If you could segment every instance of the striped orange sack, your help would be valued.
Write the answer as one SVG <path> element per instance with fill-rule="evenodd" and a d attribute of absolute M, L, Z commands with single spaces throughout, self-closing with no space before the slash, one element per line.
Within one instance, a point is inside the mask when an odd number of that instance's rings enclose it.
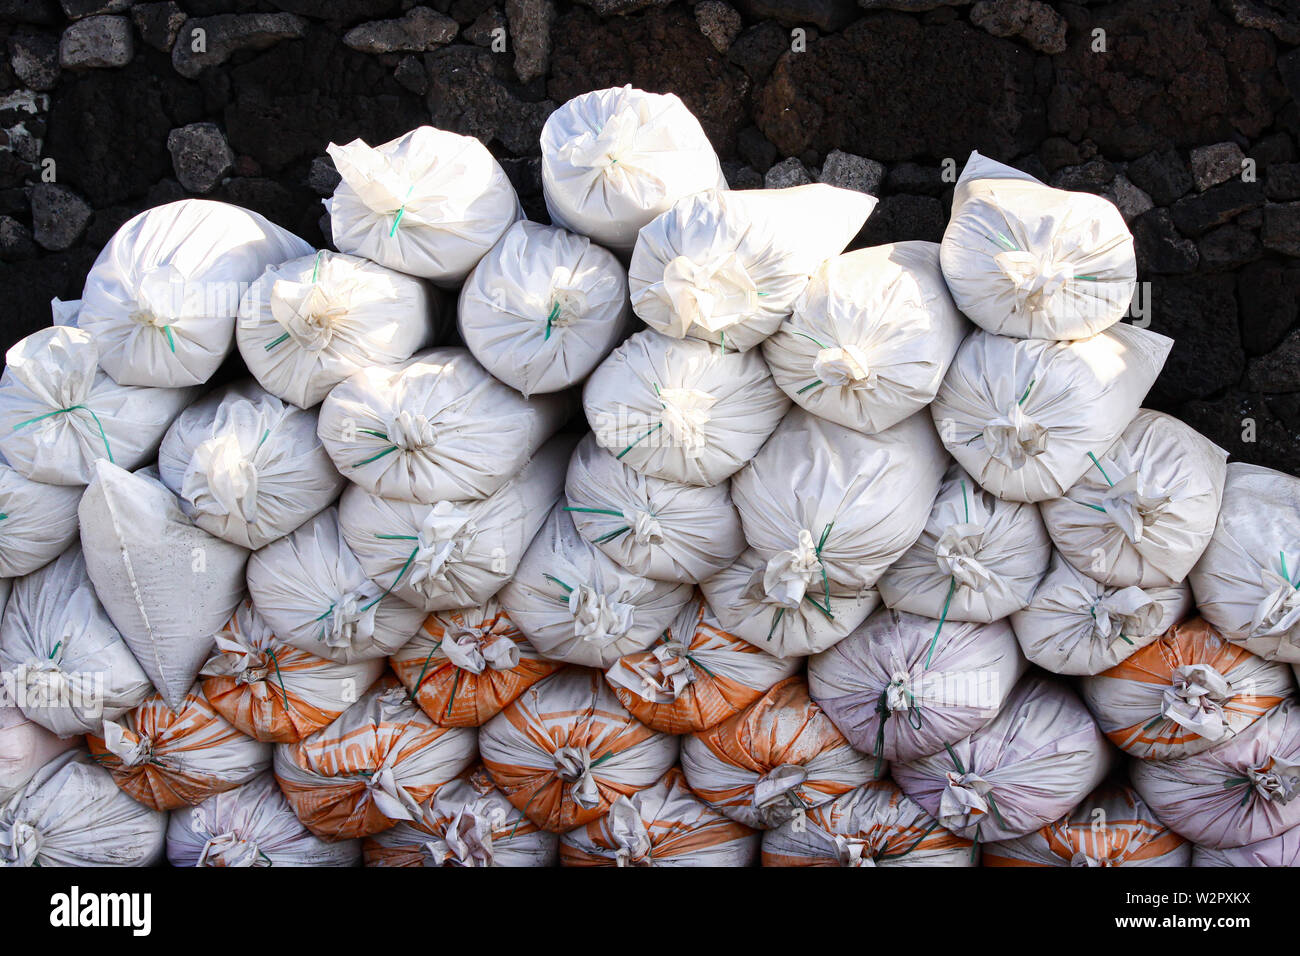
<path fill-rule="evenodd" d="M 378 867 L 551 867 L 556 862 L 558 837 L 525 818 L 496 787 L 485 769 L 480 765 L 439 788 L 423 807 L 424 813 L 419 820 L 399 822 L 396 826 L 367 838 L 363 845 L 365 866 Z"/>
<path fill-rule="evenodd" d="M 804 677 L 790 677 L 780 682 L 743 711 L 711 729 L 683 738 L 682 766 L 691 789 L 714 808 L 744 825 L 763 829 L 775 827 L 872 779 L 874 760 L 854 750 L 818 705 L 810 699 Z"/>
<path fill-rule="evenodd" d="M 800 659 L 776 657 L 724 630 L 698 590 L 652 648 L 620 657 L 606 672 L 605 677 L 620 701 L 638 720 L 655 730 L 673 734 L 693 733 L 711 728 L 749 705 L 777 682 L 799 671 Z"/>
<path fill-rule="evenodd" d="M 86 739 L 92 757 L 110 773 L 119 787 L 142 803 L 160 812 L 197 804 L 211 796 L 242 785 L 270 767 L 272 756 L 271 745 L 253 739 L 229 723 L 206 699 L 195 682 L 175 713 L 157 693 L 117 720 L 105 720 L 100 735 L 88 734 Z"/>
<path fill-rule="evenodd" d="M 300 741 L 276 746 L 274 765 L 276 777 L 296 816 L 316 835 L 331 839 L 363 837 L 385 830 L 401 820 L 419 820 L 421 803 L 472 763 L 476 754 L 476 733 L 473 729 L 440 727 L 410 701 L 404 689 L 391 676 L 383 678 L 333 722 Z"/>
<path fill-rule="evenodd" d="M 982 865 L 992 867 L 1178 867 L 1189 865 L 1193 846 L 1161 823 L 1133 788 L 1104 783 L 1064 818 L 1021 837 L 984 845 Z"/>
<path fill-rule="evenodd" d="M 977 852 L 973 843 L 946 830 L 888 779 L 865 784 L 763 833 L 762 860 L 764 867 L 968 867 L 976 864 Z"/>
<path fill-rule="evenodd" d="M 1293 692 L 1292 672 L 1284 663 L 1267 661 L 1237 644 L 1230 643 L 1217 629 L 1199 617 L 1171 627 L 1159 638 L 1101 674 L 1082 679 L 1080 689 L 1085 701 L 1111 742 L 1133 756 L 1145 759 L 1169 759 L 1198 754 L 1240 733 Z"/>
<path fill-rule="evenodd" d="M 279 743 L 294 742 L 331 722 L 379 678 L 384 669 L 382 657 L 340 664 L 280 641 L 250 601 L 244 600 L 225 627 L 215 635 L 217 650 L 200 671 L 202 691 L 217 712 L 241 731 L 258 740 Z"/>
<path fill-rule="evenodd" d="M 570 666 L 533 686 L 480 729 L 480 748 L 483 761 L 496 784 L 515 807 L 544 829 L 561 833 L 602 816 L 619 796 L 629 796 L 653 784 L 677 761 L 678 738 L 653 731 L 635 719 L 617 699 L 598 670 Z"/>
<path fill-rule="evenodd" d="M 562 662 L 550 661 L 538 654 L 494 598 L 479 607 L 431 612 L 414 638 L 389 658 L 393 670 L 426 714 L 439 725 L 478 727 L 497 714 L 531 686 L 564 666 Z"/>
<path fill-rule="evenodd" d="M 707 805 L 690 790 L 680 769 L 675 766 L 654 785 L 629 796 L 618 796 L 607 813 L 581 827 L 569 831 L 560 838 L 560 863 L 567 867 L 743 867 L 752 865 L 758 857 L 759 832 L 732 820 Z"/>

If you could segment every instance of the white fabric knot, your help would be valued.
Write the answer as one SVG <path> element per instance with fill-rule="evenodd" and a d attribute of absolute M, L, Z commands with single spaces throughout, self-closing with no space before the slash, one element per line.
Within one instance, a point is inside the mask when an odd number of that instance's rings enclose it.
<path fill-rule="evenodd" d="M 494 855 L 492 825 L 489 817 L 483 814 L 477 805 L 467 805 L 462 807 L 447 825 L 442 835 L 425 842 L 423 846 L 428 865 L 458 867 L 489 867 L 493 865 Z"/>
<path fill-rule="evenodd" d="M 938 539 L 935 549 L 936 562 L 941 572 L 952 577 L 958 585 L 982 594 L 993 582 L 993 577 L 977 558 L 982 547 L 985 530 L 983 525 L 963 522 L 949 525 Z"/>
<path fill-rule="evenodd" d="M 642 546 L 662 544 L 665 539 L 661 526 L 655 515 L 645 510 L 630 507 L 623 510 L 623 516 L 629 527 L 636 543 Z"/>
<path fill-rule="evenodd" d="M 129 318 L 140 325 L 160 329 L 165 328 L 184 318 L 193 317 L 202 317 L 205 313 L 201 283 L 190 283 L 187 275 L 174 265 L 168 264 L 147 270 L 140 278 L 135 291 L 136 308 L 130 313 Z"/>
<path fill-rule="evenodd" d="M 507 671 L 517 667 L 520 659 L 520 650 L 518 644 L 504 633 L 509 627 L 508 621 L 502 616 L 496 620 L 491 628 L 470 628 L 456 623 L 445 629 L 440 649 L 453 665 L 470 673 L 479 674 L 489 667 L 498 671 Z"/>
<path fill-rule="evenodd" d="M 1280 574 L 1267 568 L 1261 568 L 1260 581 L 1262 587 L 1270 591 L 1259 603 L 1252 618 L 1252 626 L 1249 637 L 1282 635 L 1300 626 L 1300 589 Z"/>
<path fill-rule="evenodd" d="M 1159 603 L 1139 588 L 1132 586 L 1119 589 L 1103 596 L 1091 610 L 1093 618 L 1093 636 L 1104 643 L 1111 644 L 1126 637 L 1146 637 L 1158 631 L 1163 620 L 1163 609 Z"/>
<path fill-rule="evenodd" d="M 272 862 L 261 853 L 256 843 L 242 838 L 233 831 L 220 834 L 209 839 L 205 844 L 195 866 L 206 867 L 268 867 Z"/>
<path fill-rule="evenodd" d="M 858 837 L 849 837 L 842 834 L 835 834 L 834 841 L 838 860 L 842 866 L 851 867 L 876 867 L 875 856 L 878 851 L 873 843 Z"/>
<path fill-rule="evenodd" d="M 1180 726 L 1208 740 L 1218 741 L 1229 733 L 1223 706 L 1233 695 L 1232 684 L 1218 671 L 1205 663 L 1175 667 L 1171 685 L 1164 690 L 1162 697 L 1162 714 Z"/>
<path fill-rule="evenodd" d="M 762 583 L 767 602 L 790 608 L 797 607 L 802 600 L 810 584 L 818 578 L 823 568 L 811 532 L 807 529 L 799 529 L 796 547 L 778 553 L 767 561 L 763 573 Z"/>
<path fill-rule="evenodd" d="M 797 792 L 807 781 L 808 773 L 805 767 L 793 764 L 780 764 L 761 776 L 753 787 L 752 805 L 761 810 L 769 810 L 785 815 L 796 806 L 802 805 Z"/>
<path fill-rule="evenodd" d="M 553 757 L 558 777 L 570 785 L 570 790 L 576 804 L 585 809 L 592 809 L 600 804 L 600 792 L 592 771 L 592 755 L 586 747 L 574 747 L 565 745 L 557 749 Z"/>
<path fill-rule="evenodd" d="M 7 864 L 23 867 L 33 867 L 38 859 L 43 836 L 35 826 L 23 819 L 0 819 L 0 860 Z"/>
<path fill-rule="evenodd" d="M 458 510 L 451 502 L 440 501 L 431 508 L 422 521 L 418 531 L 416 552 L 409 569 L 408 583 L 422 593 L 433 594 L 446 576 L 447 566 L 460 560 L 460 536 L 472 534 L 470 526 L 471 515 Z"/>
<path fill-rule="evenodd" d="M 641 111 L 634 104 L 625 104 L 607 117 L 599 129 L 585 131 L 570 140 L 559 148 L 559 158 L 574 167 L 601 170 L 612 173 L 621 162 L 626 163 L 630 155 L 634 153 L 638 134 L 642 121 Z M 659 182 L 660 189 L 667 187 Z"/>
<path fill-rule="evenodd" d="M 885 705 L 892 713 L 913 708 L 914 697 L 910 688 L 910 679 L 905 675 L 894 675 L 890 682 L 885 687 Z"/>
<path fill-rule="evenodd" d="M 359 588 L 339 597 L 322 617 L 322 641 L 327 647 L 340 648 L 353 646 L 358 640 L 363 641 L 373 636 L 378 608 L 378 598 L 381 592 L 373 582 L 367 581 Z"/>
<path fill-rule="evenodd" d="M 624 603 L 587 584 L 581 584 L 570 592 L 568 598 L 569 611 L 572 617 L 575 637 L 585 642 L 604 643 L 610 642 L 626 634 L 633 624 L 635 605 Z"/>
<path fill-rule="evenodd" d="M 1071 858 L 1069 865 L 1071 867 L 1111 867 L 1119 865 L 1107 858 L 1100 858 L 1089 855 L 1081 851 L 1076 851 Z"/>
<path fill-rule="evenodd" d="M 653 866 L 652 852 L 653 844 L 648 830 L 638 810 L 628 797 L 621 795 L 612 802 L 608 813 L 607 824 L 615 845 L 617 866 Z"/>
<path fill-rule="evenodd" d="M 398 783 L 392 766 L 383 766 L 365 778 L 367 794 L 381 814 L 393 820 L 419 820 L 422 816 L 422 809 L 406 788 Z"/>
<path fill-rule="evenodd" d="M 107 750 L 119 759 L 124 767 L 132 767 L 149 763 L 153 758 L 152 742 L 149 736 L 129 730 L 115 721 L 105 720 L 102 729 L 102 736 Z"/>
<path fill-rule="evenodd" d="M 667 642 L 655 646 L 648 657 L 643 659 L 620 659 L 607 671 L 606 680 L 637 694 L 646 703 L 667 704 L 677 700 L 698 677 L 688 657 L 689 647 L 678 642 Z"/>
<path fill-rule="evenodd" d="M 436 439 L 432 424 L 427 416 L 402 409 L 388 421 L 386 431 L 389 442 L 401 451 L 413 451 L 432 445 Z"/>
<path fill-rule="evenodd" d="M 698 456 L 703 453 L 707 443 L 705 427 L 710 421 L 709 409 L 718 401 L 712 394 L 701 390 L 688 388 L 668 388 L 660 391 L 658 396 L 662 405 L 660 416 L 663 425 L 673 444 L 684 449 L 685 453 Z"/>
<path fill-rule="evenodd" d="M 743 261 L 733 249 L 702 260 L 681 256 L 676 257 L 665 265 L 662 283 L 663 290 L 671 306 L 672 323 L 665 333 L 678 338 L 684 337 L 691 326 L 697 326 L 711 333 L 720 333 L 742 322 L 758 309 L 758 290 Z"/>
<path fill-rule="evenodd" d="M 845 346 L 820 349 L 814 360 L 812 373 L 826 385 L 847 387 L 856 390 L 866 390 L 874 387 L 877 379 L 876 370 L 869 365 L 869 357 L 865 349 L 855 344 L 850 344 Z"/>
<path fill-rule="evenodd" d="M 347 297 L 331 295 L 321 283 L 301 282 L 281 279 L 274 282 L 271 294 L 272 317 L 279 323 L 300 348 L 310 351 L 318 351 L 328 347 L 335 333 L 337 322 L 347 316 L 349 310 Z"/>
<path fill-rule="evenodd" d="M 246 522 L 256 521 L 258 514 L 258 472 L 250 453 L 245 450 L 238 434 L 232 431 L 224 431 L 198 444 L 192 455 L 182 482 L 182 494 L 201 512 L 221 516 L 236 515 Z"/>
<path fill-rule="evenodd" d="M 1028 416 L 1021 405 L 1017 403 L 1004 415 L 987 423 L 981 432 L 989 455 L 1010 469 L 1017 470 L 1023 467 L 1029 459 L 1043 453 L 1047 448 L 1048 430 Z"/>
<path fill-rule="evenodd" d="M 1135 472 L 1123 477 L 1106 491 L 1101 500 L 1101 506 L 1114 524 L 1122 531 L 1129 541 L 1135 544 L 1141 542 L 1146 528 L 1155 523 L 1168 510 L 1174 495 L 1185 482 L 1180 482 L 1179 486 L 1171 490 L 1149 487 L 1139 472 Z"/>
<path fill-rule="evenodd" d="M 987 798 L 992 791 L 992 785 L 973 772 L 962 773 L 951 771 L 946 774 L 946 785 L 941 797 L 938 819 L 941 825 L 950 830 L 956 831 L 975 823 L 990 811 L 990 803 Z"/>
<path fill-rule="evenodd" d="M 1274 755 L 1263 768 L 1247 770 L 1247 776 L 1255 790 L 1266 800 L 1285 805 L 1295 798 L 1300 791 L 1300 764 L 1289 762 Z"/>
<path fill-rule="evenodd" d="M 1027 251 L 1017 250 L 1002 252 L 994 256 L 994 262 L 1012 284 L 1016 301 L 1015 311 L 1027 311 L 1032 315 L 1049 314 L 1052 310 L 1052 301 L 1076 275 L 1072 263 L 1055 258 L 1050 250 L 1040 255 Z"/>

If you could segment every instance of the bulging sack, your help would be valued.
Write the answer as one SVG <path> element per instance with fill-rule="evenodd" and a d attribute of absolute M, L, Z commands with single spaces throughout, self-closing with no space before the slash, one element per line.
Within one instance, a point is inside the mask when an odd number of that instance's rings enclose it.
<path fill-rule="evenodd" d="M 971 841 L 957 836 L 939 826 L 936 821 L 889 780 L 870 781 L 766 832 L 762 835 L 762 862 L 765 867 L 962 867 L 975 866 L 979 855 Z"/>
<path fill-rule="evenodd" d="M 854 596 L 835 598 L 833 612 L 828 612 L 814 592 L 806 591 L 802 600 L 793 603 L 789 594 L 779 587 L 767 591 L 767 562 L 755 549 L 747 549 L 734 564 L 700 583 L 699 587 L 725 630 L 778 657 L 804 657 L 834 645 L 864 621 L 880 604 L 879 592 L 868 590 Z"/>
<path fill-rule="evenodd" d="M 1239 847 L 1275 837 L 1299 824 L 1300 820 L 1300 747 L 1300 710 L 1294 697 L 1290 697 L 1220 746 L 1175 760 L 1134 760 L 1129 763 L 1132 783 L 1159 818 L 1173 830 L 1198 845 L 1216 849 Z"/>
<path fill-rule="evenodd" d="M 251 373 L 267 391 L 304 409 L 320 403 L 333 387 L 362 368 L 398 364 L 435 340 L 443 324 L 441 297 L 428 283 L 364 259 L 323 250 L 269 267 L 251 286 L 240 304 L 236 338 L 240 352 Z"/>
<path fill-rule="evenodd" d="M 1300 479 L 1266 468 L 1238 462 L 1228 464 L 1222 504 L 1212 539 L 1188 577 L 1202 616 L 1226 637 L 1267 659 L 1300 664 Z"/>
<path fill-rule="evenodd" d="M 1186 618 L 1193 610 L 1191 591 L 1185 584 L 1162 588 L 1109 588 L 1071 566 L 1058 554 L 1053 555 L 1050 567 L 1027 606 L 1011 615 L 1011 624 L 1027 659 L 1052 673 L 1074 675 L 1099 674 L 1154 641 L 1170 627 Z"/>
<path fill-rule="evenodd" d="M 629 796 L 657 782 L 678 759 L 678 738 L 644 727 L 623 708 L 598 671 L 569 667 L 534 685 L 481 728 L 479 742 L 483 762 L 498 788 L 528 819 L 549 832 L 565 832 L 602 816 L 619 796 Z"/>
<path fill-rule="evenodd" d="M 632 308 L 649 327 L 672 338 L 694 337 L 742 351 L 758 345 L 788 318 L 795 301 L 824 261 L 840 253 L 856 235 L 878 201 L 864 193 L 819 183 L 780 189 L 710 190 L 684 197 L 639 230 L 628 274 Z"/>
<path fill-rule="evenodd" d="M 482 365 L 501 381 L 527 396 L 559 391 L 582 381 L 633 328 L 625 268 L 613 254 L 582 236 L 551 226 L 521 220 L 513 225 L 476 266 L 460 291 L 457 319 L 461 338 Z"/>
<path fill-rule="evenodd" d="M 1227 453 L 1191 428 L 1169 415 L 1143 409 L 1111 446 L 1062 497 L 1041 502 L 1041 516 L 1057 550 L 1076 567 L 1110 587 L 1157 587 L 1182 583 L 1209 543 L 1220 507 L 1226 471 Z"/>
<path fill-rule="evenodd" d="M 1129 787 L 1108 784 L 1100 787 L 1069 814 L 1061 819 L 1021 837 L 985 845 L 981 865 L 995 867 L 1180 867 L 1189 865 L 1193 848 L 1188 842 L 1161 823 L 1137 793 Z"/>
<path fill-rule="evenodd" d="M 32 481 L 0 459 L 0 511 L 3 515 L 3 543 L 0 547 L 0 578 L 15 578 L 28 574 L 47 564 L 76 543 L 78 534 L 77 509 L 83 490 L 80 486 L 58 485 Z"/>
<path fill-rule="evenodd" d="M 925 526 L 917 542 L 887 569 L 876 584 L 885 603 L 893 608 L 942 620 L 988 622 L 998 620 L 1027 605 L 1047 568 L 1053 549 L 1035 504 L 1001 500 L 983 490 L 958 464 L 950 464 Z"/>
<path fill-rule="evenodd" d="M 748 706 L 777 683 L 800 670 L 798 658 L 778 658 L 726 632 L 698 591 L 663 633 L 661 642 L 646 650 L 623 655 L 606 671 L 605 678 L 623 705 L 640 721 L 655 730 L 675 734 L 690 733 L 709 729 Z"/>
<path fill-rule="evenodd" d="M 413 638 L 388 658 L 393 670 L 415 701 L 435 723 L 446 726 L 481 726 L 539 681 L 558 670 L 564 664 L 543 658 L 513 622 L 494 596 L 482 606 L 432 612 Z"/>
<path fill-rule="evenodd" d="M 1092 336 L 1119 321 L 1128 309 L 1136 286 L 1136 260 L 1132 236 L 1115 204 L 1100 196 L 1051 188 L 1027 174 L 972 152 L 958 181 L 940 253 L 944 276 L 958 307 L 975 322 L 991 332 L 1022 338 L 1066 340 Z"/>
<path fill-rule="evenodd" d="M 321 404 L 319 430 L 321 441 L 338 471 L 363 489 L 384 498 L 425 504 L 486 498 L 518 473 L 532 455 L 564 424 L 571 408 L 566 396 L 544 396 L 529 401 L 488 374 L 464 348 L 439 348 L 421 352 L 398 368 L 374 367 L 358 371 L 335 387 Z"/>
<path fill-rule="evenodd" d="M 140 803 L 115 785 L 112 776 L 81 749 L 62 753 L 44 765 L 0 810 L 0 867 L 150 867 L 163 858 L 168 815 Z"/>
<path fill-rule="evenodd" d="M 417 821 L 402 821 L 391 828 L 366 838 L 364 845 L 365 865 L 380 867 L 553 867 L 558 855 L 558 837 L 525 818 L 495 786 L 482 765 L 439 787 L 423 808 L 423 815 Z"/>
<path fill-rule="evenodd" d="M 1279 662 L 1269 662 L 1228 641 L 1204 620 L 1197 618 L 1176 625 L 1114 667 L 1080 681 L 1080 692 L 1104 733 L 1117 746 L 1133 756 L 1145 759 L 1173 759 L 1208 750 L 1235 736 L 1292 693 L 1294 687 L 1290 668 Z"/>
<path fill-rule="evenodd" d="M 224 628 L 215 635 L 216 651 L 200 670 L 202 692 L 214 709 L 237 729 L 256 740 L 278 743 L 292 743 L 330 723 L 379 678 L 385 667 L 382 657 L 344 663 L 325 658 L 280 641 L 250 601 L 242 602 Z"/>
<path fill-rule="evenodd" d="M 58 485 L 86 485 L 92 480 L 96 461 L 104 460 L 130 470 L 152 460 L 168 427 L 195 396 L 195 388 L 153 388 L 119 385 L 98 367 L 99 353 L 93 338 L 86 332 L 69 326 L 52 326 L 22 338 L 6 352 L 4 373 L 0 374 L 0 449 L 9 465 L 31 480 Z"/>
<path fill-rule="evenodd" d="M 75 546 L 54 561 L 15 582 L 0 628 L 0 674 L 25 716 L 62 737 L 98 732 L 104 719 L 115 720 L 150 696 L 155 690 L 95 595 L 80 548 Z"/>
<path fill-rule="evenodd" d="M 881 607 L 845 639 L 809 659 L 808 674 L 809 693 L 852 746 L 876 760 L 877 775 L 885 762 L 908 762 L 940 751 L 986 725 L 995 717 L 1028 666 L 1007 623 L 1003 621 L 986 624 L 937 621 Z"/>
<path fill-rule="evenodd" d="M 763 343 L 763 354 L 777 384 L 793 401 L 814 414 L 848 428 L 868 433 L 884 430 L 920 410 L 933 400 L 958 348 L 970 328 L 952 301 L 938 264 L 938 244 L 909 241 L 856 250 L 829 259 L 818 269 L 778 330 Z"/>
<path fill-rule="evenodd" d="M 329 216 L 333 243 L 340 251 L 362 257 L 399 271 L 450 286 L 460 283 L 484 254 L 522 214 L 517 195 L 503 169 L 479 140 L 423 125 L 387 143 L 371 148 L 358 138 L 345 145 L 330 144 L 326 149 L 342 179 L 331 198 L 324 203 Z"/>
<path fill-rule="evenodd" d="M 796 676 L 783 680 L 744 710 L 710 729 L 682 738 L 682 769 L 692 790 L 712 807 L 745 826 L 768 830 L 855 788 L 873 777 L 872 759 L 854 750 L 817 704 L 810 699 L 804 678 Z"/>
<path fill-rule="evenodd" d="M 0 705 L 0 807 L 21 790 L 41 768 L 63 752 L 80 746 L 80 738 L 71 736 L 62 738 L 26 717 L 17 706 Z M 0 861 L 4 851 L 0 850 Z"/>
<path fill-rule="evenodd" d="M 167 862 L 176 867 L 233 867 L 308 866 L 343 867 L 357 865 L 362 850 L 357 840 L 326 841 L 310 833 L 297 818 L 279 789 L 272 774 L 267 772 L 234 789 L 210 796 L 194 807 L 170 813 L 166 835 Z"/>
<path fill-rule="evenodd" d="M 432 505 L 386 500 L 353 485 L 344 493 L 339 506 L 339 525 L 346 541 L 369 578 L 385 584 L 387 591 L 425 612 L 475 606 L 486 602 L 509 580 L 563 488 L 564 473 L 574 440 L 561 434 L 544 445 L 518 474 L 485 499 L 458 502 L 440 501 Z"/>
<path fill-rule="evenodd" d="M 758 859 L 759 833 L 732 820 L 712 808 L 690 791 L 679 768 L 674 767 L 655 784 L 630 796 L 618 796 L 603 816 L 565 833 L 560 839 L 560 864 L 566 867 L 748 867 Z"/>
<path fill-rule="evenodd" d="M 635 470 L 645 475 L 689 484 L 711 486 L 724 481 L 754 457 L 790 407 L 789 399 L 776 387 L 759 352 L 736 352 L 695 339 L 672 339 L 649 330 L 636 333 L 611 353 L 589 378 L 583 390 L 584 411 L 598 443 Z"/>
<path fill-rule="evenodd" d="M 680 198 L 707 188 L 727 189 L 718 158 L 697 119 L 676 95 L 648 93 L 629 86 L 591 91 L 571 99 L 548 116 L 541 133 L 542 181 L 545 203 L 552 222 L 571 231 L 581 233 L 618 252 L 631 253 L 639 230 Z"/>
<path fill-rule="evenodd" d="M 346 663 L 385 658 L 406 643 L 418 630 L 426 612 L 402 601 L 367 576 L 339 529 L 337 508 L 330 507 L 292 533 L 253 554 L 248 565 L 248 590 L 254 604 L 279 641 L 331 660 Z"/>
<path fill-rule="evenodd" d="M 1021 680 L 994 719 L 973 734 L 935 754 L 892 766 L 893 776 L 904 792 L 953 833 L 981 843 L 1005 840 L 1030 833 L 1068 814 L 1107 775 L 1112 759 L 1109 745 L 1075 692 L 1061 682 L 1030 674 Z"/>
<path fill-rule="evenodd" d="M 1194 867 L 1291 867 L 1300 866 L 1300 828 L 1294 827 L 1277 836 L 1239 847 L 1225 848 L 1194 847 L 1190 865 Z"/>
<path fill-rule="evenodd" d="M 948 461 L 928 418 L 919 414 L 872 436 L 838 426 L 796 408 L 781 424 L 761 451 L 732 481 L 732 493 L 749 545 L 766 561 L 762 587 L 782 607 L 793 609 L 805 600 L 817 602 L 828 616 L 836 614 L 835 597 L 856 597 L 874 586 L 886 568 L 903 555 L 923 531 Z"/>
<path fill-rule="evenodd" d="M 947 450 L 986 490 L 1003 499 L 1036 502 L 1062 496 L 1092 465 L 1090 457 L 1105 454 L 1138 412 L 1140 404 L 1157 377 L 1173 343 L 1171 339 L 1131 325 L 1119 324 L 1090 338 L 1067 342 L 1010 338 L 977 329 L 961 345 L 930 410 Z"/>
<path fill-rule="evenodd" d="M 500 604 L 538 652 L 547 658 L 604 669 L 612 665 L 622 655 L 644 649 L 657 640 L 691 597 L 692 588 L 685 584 L 657 581 L 641 577 L 622 568 L 577 533 L 568 514 L 557 504 L 519 562 L 513 578 L 501 589 Z"/>
<path fill-rule="evenodd" d="M 701 581 L 734 563 L 746 546 L 739 516 L 732 502 L 728 482 L 712 486 L 691 485 L 645 475 L 620 462 L 612 453 L 602 448 L 591 432 L 578 445 L 570 461 L 565 486 L 566 507 L 579 534 L 628 571 L 657 580 L 691 583 Z"/>
<path fill-rule="evenodd" d="M 244 574 L 249 554 L 246 549 L 216 537 L 196 526 L 184 513 L 178 500 L 162 483 L 144 474 L 131 474 L 105 460 L 96 461 L 96 472 L 79 505 L 81 539 L 87 572 L 103 606 L 143 670 L 168 706 L 178 709 L 213 647 L 213 635 L 223 627 L 245 594 Z"/>
<path fill-rule="evenodd" d="M 317 436 L 317 413 L 286 404 L 249 381 L 213 393 L 182 412 L 165 435 L 158 453 L 159 479 L 179 498 L 182 509 L 199 527 L 220 538 L 249 549 L 258 549 L 289 533 L 329 505 L 345 485 Z"/>
<path fill-rule="evenodd" d="M 311 253 L 311 245 L 250 210 L 220 202 L 189 199 L 147 209 L 120 227 L 97 257 L 86 278 L 76 324 L 94 337 L 99 349 L 101 367 L 120 385 L 175 387 L 201 385 L 209 380 L 233 348 L 236 318 L 241 297 L 266 268 Z"/>
<path fill-rule="evenodd" d="M 477 733 L 474 729 L 439 727 L 408 700 L 406 690 L 389 678 L 384 678 L 333 722 L 296 743 L 276 745 L 274 763 L 276 779 L 298 818 L 313 834 L 331 840 L 365 837 L 387 829 L 402 820 L 421 820 L 421 806 L 438 788 L 464 771 L 475 759 Z"/>

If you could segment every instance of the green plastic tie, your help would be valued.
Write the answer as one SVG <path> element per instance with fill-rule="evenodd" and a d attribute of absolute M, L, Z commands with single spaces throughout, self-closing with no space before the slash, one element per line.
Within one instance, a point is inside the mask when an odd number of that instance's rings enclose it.
<path fill-rule="evenodd" d="M 87 411 L 96 424 L 105 447 L 107 456 L 110 463 L 115 463 L 102 423 L 94 411 L 85 405 L 77 404 L 43 414 L 13 425 L 11 430 L 17 430 L 30 424 L 56 415 L 70 412 L 78 409 Z"/>

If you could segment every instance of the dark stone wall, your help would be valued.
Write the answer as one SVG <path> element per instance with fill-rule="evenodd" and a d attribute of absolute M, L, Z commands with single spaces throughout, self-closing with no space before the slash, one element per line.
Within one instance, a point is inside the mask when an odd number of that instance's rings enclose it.
<path fill-rule="evenodd" d="M 424 122 L 478 136 L 504 161 L 532 217 L 543 219 L 536 137 L 548 113 L 569 96 L 623 82 L 680 95 L 700 117 L 738 188 L 842 177 L 848 168 L 883 199 L 856 246 L 910 238 L 939 240 L 948 214 L 952 176 L 973 147 L 1056 185 L 1106 194 L 1120 205 L 1136 237 L 1143 290 L 1138 299 L 1153 328 L 1178 342 L 1147 404 L 1175 413 L 1242 458 L 1300 474 L 1300 7 L 1291 0 L 1123 0 L 1113 3 L 1041 3 L 1034 0 L 596 0 L 300 0 L 0 0 L 0 283 L 5 344 L 49 322 L 49 297 L 75 298 L 97 250 L 118 225 L 143 208 L 193 194 L 245 204 L 314 242 L 324 242 L 321 201 L 335 182 L 324 146 L 358 137 L 377 144 Z M 202 28 L 206 48 L 193 50 L 194 28 Z M 853 157 L 826 162 L 837 148 Z"/>

